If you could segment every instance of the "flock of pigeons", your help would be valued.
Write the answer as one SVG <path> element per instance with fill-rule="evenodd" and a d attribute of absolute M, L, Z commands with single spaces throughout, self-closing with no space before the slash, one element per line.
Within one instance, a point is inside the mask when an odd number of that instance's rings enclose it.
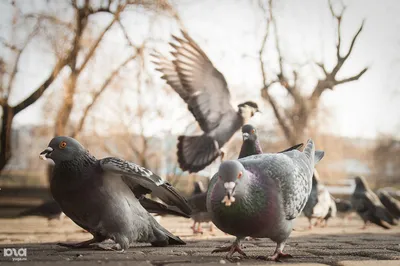
<path fill-rule="evenodd" d="M 63 136 L 53 138 L 46 149 L 40 154 L 41 158 L 54 160 L 55 165 L 49 188 L 55 201 L 55 212 L 57 207 L 78 225 L 93 235 L 91 240 L 78 243 L 60 243 L 60 245 L 72 248 L 95 246 L 102 248 L 99 244 L 109 238 L 116 244 L 110 248 L 122 251 L 127 249 L 132 242 L 147 242 L 154 246 L 181 245 L 186 243 L 160 225 L 150 213 L 175 215 L 194 218 L 193 232 L 201 232 L 201 222 L 212 221 L 220 230 L 237 238 L 230 246 L 217 248 L 212 252 L 227 252 L 227 259 L 232 259 L 235 252 L 246 257 L 239 243 L 246 237 L 269 238 L 277 244 L 273 256 L 266 258 L 277 261 L 291 256 L 283 252 L 287 240 L 292 232 L 293 220 L 303 212 L 310 220 L 315 218 L 321 222 L 335 215 L 336 208 L 341 209 L 319 183 L 314 167 L 324 156 L 324 152 L 316 150 L 314 143 L 310 138 L 305 145 L 299 144 L 277 153 L 263 153 L 257 137 L 257 130 L 247 122 L 258 110 L 257 104 L 249 101 L 239 105 L 236 112 L 230 104 L 230 94 L 224 77 L 213 65 L 201 48 L 183 31 L 183 38 L 173 37 L 176 42 L 171 44 L 173 60 L 156 53 L 157 70 L 163 73 L 162 77 L 183 99 L 204 133 L 200 136 L 178 136 L 178 161 L 182 169 L 191 172 L 199 171 L 224 154 L 221 149 L 237 130 L 242 129 L 243 143 L 237 160 L 226 160 L 221 163 L 206 190 L 200 183 L 195 190 L 196 194 L 187 200 L 167 182 L 150 170 L 134 163 L 112 157 L 97 160 L 75 139 Z M 356 178 L 357 186 L 352 199 L 352 209 L 356 210 L 364 220 L 376 223 L 386 228 L 396 221 L 369 189 L 362 178 Z M 399 208 L 399 203 L 389 199 L 390 206 Z M 158 198 L 163 202 L 148 199 L 148 194 Z"/>

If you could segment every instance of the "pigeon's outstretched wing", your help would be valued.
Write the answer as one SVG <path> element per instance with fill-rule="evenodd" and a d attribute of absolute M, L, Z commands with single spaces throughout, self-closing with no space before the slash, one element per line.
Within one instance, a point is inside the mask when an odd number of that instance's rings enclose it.
<path fill-rule="evenodd" d="M 378 196 L 380 200 L 382 203 L 392 215 L 393 216 L 397 219 L 399 219 L 400 217 L 400 202 L 391 196 L 390 195 L 387 191 L 381 190 L 378 191 Z"/>
<path fill-rule="evenodd" d="M 159 198 L 167 204 L 178 207 L 184 214 L 189 215 L 191 214 L 191 210 L 185 198 L 180 195 L 171 185 L 160 177 L 156 175 L 149 170 L 133 163 L 117 158 L 110 157 L 99 160 L 100 165 L 105 174 L 119 174 L 137 197 L 140 198 L 145 194 L 151 193 L 153 195 Z"/>
<path fill-rule="evenodd" d="M 207 56 L 195 42 L 186 32 L 182 31 L 183 38 L 172 36 L 177 43 L 169 43 L 175 49 L 171 54 L 175 57 L 172 61 L 159 54 L 152 55 L 158 60 L 154 63 L 158 66 L 157 70 L 164 74 L 162 77 L 180 96 L 187 104 L 188 108 L 195 118 L 203 131 L 207 133 L 216 128 L 219 124 L 223 117 L 229 113 L 236 113 L 230 102 L 230 95 L 225 78 L 213 65 Z"/>
<path fill-rule="evenodd" d="M 190 218 L 190 216 L 186 214 L 178 208 L 175 206 L 169 206 L 150 199 L 145 197 L 141 197 L 139 200 L 140 203 L 148 212 L 153 213 L 160 215 L 168 215 L 166 214 L 172 215 L 179 216 L 187 218 Z"/>

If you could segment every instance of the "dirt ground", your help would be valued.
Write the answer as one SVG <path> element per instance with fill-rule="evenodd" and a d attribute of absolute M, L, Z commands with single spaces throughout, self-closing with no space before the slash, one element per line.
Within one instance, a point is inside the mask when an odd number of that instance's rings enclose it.
<path fill-rule="evenodd" d="M 0 219 L 0 253 L 0 264 L 50 265 L 87 265 L 98 264 L 121 265 L 174 265 L 215 265 L 232 264 L 224 259 L 225 254 L 220 253 L 210 254 L 215 247 L 229 244 L 234 238 L 216 229 L 213 234 L 208 231 L 209 225 L 204 225 L 204 233 L 195 235 L 190 228 L 192 221 L 188 219 L 171 217 L 162 217 L 160 223 L 172 232 L 187 242 L 186 246 L 173 246 L 162 248 L 155 248 L 145 244 L 134 245 L 124 253 L 92 249 L 79 250 L 56 246 L 57 242 L 70 242 L 86 240 L 91 237 L 67 218 L 62 221 L 56 220 L 49 221 L 45 218 L 33 217 L 19 219 Z M 345 223 L 341 218 L 332 219 L 327 228 L 316 228 L 308 230 L 307 221 L 303 216 L 295 221 L 295 228 L 284 250 L 294 256 L 290 259 L 286 259 L 280 265 L 334 265 L 352 266 L 360 265 L 364 266 L 377 265 L 400 265 L 400 225 L 388 231 L 372 225 L 367 230 L 361 230 L 362 222 L 357 218 Z M 236 261 L 231 265 L 256 265 L 275 264 L 275 262 L 260 260 L 257 256 L 272 255 L 276 245 L 269 239 L 252 239 L 243 242 L 244 250 L 250 258 Z M 26 248 L 26 256 L 6 256 L 4 248 Z M 17 258 L 24 261 L 15 261 Z"/>

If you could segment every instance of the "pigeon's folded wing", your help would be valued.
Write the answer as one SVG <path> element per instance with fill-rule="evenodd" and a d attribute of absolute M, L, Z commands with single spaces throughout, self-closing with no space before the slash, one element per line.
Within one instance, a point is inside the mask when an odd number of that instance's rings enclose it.
<path fill-rule="evenodd" d="M 187 215 L 191 215 L 191 210 L 185 198 L 180 195 L 171 185 L 160 177 L 156 175 L 149 170 L 136 164 L 117 158 L 110 157 L 100 160 L 100 165 L 106 175 L 108 173 L 120 174 L 125 183 L 128 185 L 135 195 L 139 198 L 143 195 L 149 193 L 159 198 L 168 205 L 172 205 L 177 207 Z"/>

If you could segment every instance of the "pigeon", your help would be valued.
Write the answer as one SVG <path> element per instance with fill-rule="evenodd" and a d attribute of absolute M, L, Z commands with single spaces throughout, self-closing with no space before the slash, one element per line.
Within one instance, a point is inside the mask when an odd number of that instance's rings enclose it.
<path fill-rule="evenodd" d="M 19 213 L 17 217 L 36 216 L 44 217 L 48 219 L 49 220 L 57 219 L 62 220 L 64 216 L 60 207 L 56 201 L 52 200 L 50 201 L 44 202 L 44 203 L 38 206 L 31 208 L 20 213 Z"/>
<path fill-rule="evenodd" d="M 394 218 L 399 219 L 400 217 L 400 202 L 391 196 L 387 191 L 383 190 L 379 190 L 378 189 L 377 194 L 379 198 L 382 203 L 387 209 Z"/>
<path fill-rule="evenodd" d="M 206 205 L 206 201 L 207 193 L 202 182 L 198 181 L 194 183 L 194 192 L 193 190 L 192 196 L 187 199 L 190 206 L 191 206 L 192 212 L 191 218 L 192 218 L 194 222 L 192 227 L 193 233 L 203 233 L 201 225 L 201 223 L 207 222 L 211 222 L 211 217 L 207 210 Z M 210 228 L 210 232 L 213 232 L 213 227 L 211 224 Z M 196 225 L 197 223 L 197 227 L 196 229 Z"/>
<path fill-rule="evenodd" d="M 303 210 L 304 215 L 308 218 L 309 222 L 309 229 L 312 229 L 313 225 L 311 220 L 316 219 L 314 226 L 320 224 L 328 214 L 330 207 L 331 209 L 332 201 L 331 196 L 327 189 L 320 181 L 318 172 L 315 169 L 312 179 L 312 189 L 306 204 Z"/>
<path fill-rule="evenodd" d="M 42 159 L 52 159 L 55 164 L 50 184 L 50 188 L 53 198 L 59 205 L 62 211 L 78 225 L 93 235 L 93 239 L 76 244 L 58 243 L 62 246 L 77 248 L 87 247 L 93 244 L 100 244 L 103 240 L 112 239 L 116 244 L 116 248 L 123 252 L 134 242 L 147 242 L 154 246 L 179 245 L 186 244 L 179 237 L 175 236 L 158 224 L 151 214 L 141 205 L 139 199 L 143 199 L 146 194 L 151 193 L 159 198 L 168 205 L 174 206 L 187 215 L 191 213 L 190 207 L 185 199 L 167 182 L 149 170 L 134 163 L 113 157 L 109 157 L 98 160 L 92 155 L 75 139 L 59 135 L 51 140 L 48 147 L 39 154 Z"/>
<path fill-rule="evenodd" d="M 227 252 L 226 259 L 231 260 L 235 251 L 247 258 L 240 246 L 241 240 L 248 236 L 256 238 L 269 238 L 277 243 L 274 255 L 268 259 L 278 261 L 282 258 L 291 256 L 282 252 L 292 229 L 292 222 L 302 211 L 306 203 L 311 190 L 314 165 L 324 157 L 324 151 L 315 151 L 314 142 L 310 138 L 303 152 L 296 150 L 280 153 L 271 154 L 266 153 L 250 156 L 236 160 L 227 160 L 221 164 L 218 171 L 210 181 L 207 197 L 207 209 L 211 213 L 213 223 L 224 232 L 237 237 L 232 246 L 217 248 L 213 252 Z"/>
<path fill-rule="evenodd" d="M 324 227 L 326 227 L 329 219 L 332 218 L 336 217 L 337 213 L 337 208 L 335 200 L 333 197 L 331 197 L 330 202 L 330 204 L 327 215 L 325 216 L 321 222 L 321 226 Z"/>
<path fill-rule="evenodd" d="M 336 198 L 334 199 L 335 201 L 337 210 L 337 214 L 340 218 L 341 217 L 346 220 L 346 219 L 350 219 L 352 212 L 353 214 L 353 209 L 350 201 L 348 200 L 340 199 Z"/>
<path fill-rule="evenodd" d="M 382 204 L 378 197 L 370 190 L 368 185 L 364 177 L 355 177 L 355 181 L 356 185 L 355 190 L 351 197 L 351 203 L 354 209 L 364 222 L 364 226 L 361 228 L 364 229 L 367 227 L 367 223 L 370 222 L 380 226 L 385 229 L 390 229 L 392 225 L 396 225 L 397 221 Z"/>
<path fill-rule="evenodd" d="M 240 129 L 259 109 L 257 104 L 252 101 L 247 101 L 238 105 L 238 110 L 234 109 L 230 102 L 230 92 L 226 81 L 222 73 L 217 70 L 204 52 L 186 32 L 182 31 L 183 38 L 172 36 L 176 43 L 170 43 L 174 51 L 170 53 L 175 57 L 171 60 L 157 52 L 152 55 L 155 59 L 153 63 L 157 66 L 157 70 L 163 74 L 162 79 L 166 80 L 167 84 L 183 99 L 202 130 L 204 134 L 197 136 L 184 136 L 182 135 L 178 137 L 177 152 L 178 161 L 182 171 L 197 172 L 209 165 L 219 156 L 223 157 L 224 154 L 222 150 L 224 144 L 228 142 L 236 131 Z"/>
<path fill-rule="evenodd" d="M 258 140 L 258 136 L 256 128 L 250 124 L 245 124 L 247 125 L 242 126 L 242 134 L 243 142 L 239 155 L 238 159 L 257 154 L 261 154 L 263 153 L 262 149 Z M 281 153 L 289 151 L 296 149 L 300 149 L 303 145 L 303 143 L 300 143 L 278 153 Z"/>

